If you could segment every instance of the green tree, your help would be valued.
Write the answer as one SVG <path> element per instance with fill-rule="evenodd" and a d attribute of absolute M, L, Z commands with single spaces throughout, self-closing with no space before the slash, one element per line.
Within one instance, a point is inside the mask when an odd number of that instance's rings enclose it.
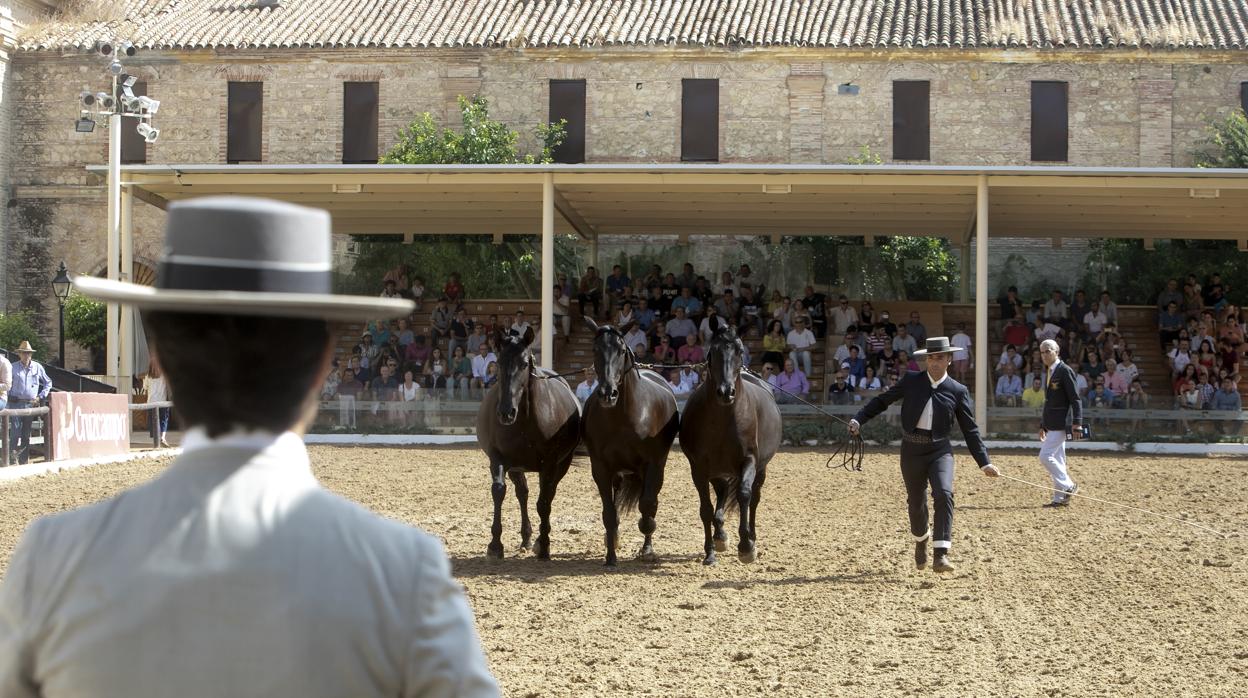
<path fill-rule="evenodd" d="M 45 361 L 51 358 L 48 346 L 38 334 L 28 316 L 23 313 L 12 313 L 10 314 L 0 314 L 0 348 L 12 351 L 16 349 L 22 341 L 29 341 L 36 352 L 36 359 Z"/>
<path fill-rule="evenodd" d="M 379 161 L 384 164 L 532 164 L 553 162 L 553 152 L 566 138 L 566 120 L 537 126 L 533 131 L 542 148 L 540 155 L 520 154 L 517 149 L 518 133 L 502 123 L 489 117 L 488 101 L 482 97 L 467 98 L 459 96 L 458 101 L 461 112 L 462 128 L 458 132 L 449 128 L 439 128 L 430 113 L 424 112 L 399 132 L 399 141 Z"/>
<path fill-rule="evenodd" d="M 1202 143 L 1203 148 L 1193 153 L 1196 166 L 1202 168 L 1225 168 L 1248 169 L 1248 118 L 1243 109 L 1236 109 L 1223 118 L 1212 120 L 1208 125 L 1208 136 Z"/>
<path fill-rule="evenodd" d="M 74 290 L 64 304 L 66 337 L 84 348 L 96 350 L 105 348 L 107 324 L 105 303 L 93 300 Z"/>
<path fill-rule="evenodd" d="M 1248 255 L 1238 251 L 1235 241 L 1173 239 L 1156 241 L 1154 250 L 1145 250 L 1139 239 L 1095 239 L 1090 242 L 1090 252 L 1081 285 L 1087 291 L 1094 294 L 1103 288 L 1110 289 L 1114 301 L 1119 304 L 1152 305 L 1170 277 L 1181 281 L 1189 274 L 1195 274 L 1202 283 L 1213 273 L 1218 273 L 1230 291 L 1232 300 L 1242 299 L 1248 284 Z"/>

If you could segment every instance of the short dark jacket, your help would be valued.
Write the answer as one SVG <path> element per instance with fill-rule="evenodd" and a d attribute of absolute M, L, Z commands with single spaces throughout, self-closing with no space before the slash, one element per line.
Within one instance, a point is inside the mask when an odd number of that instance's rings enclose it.
<path fill-rule="evenodd" d="M 1067 417 L 1073 412 L 1073 423 L 1080 424 L 1082 417 L 1082 404 L 1078 394 L 1074 369 L 1064 362 L 1055 365 L 1045 385 L 1045 401 L 1042 416 L 1042 428 L 1046 430 L 1065 430 L 1068 424 Z"/>
<path fill-rule="evenodd" d="M 990 464 L 989 457 L 974 419 L 974 409 L 969 390 L 951 377 L 947 377 L 933 392 L 927 371 L 907 372 L 893 387 L 873 399 L 857 413 L 855 418 L 861 425 L 878 415 L 894 402 L 902 400 L 901 421 L 903 430 L 907 433 L 913 432 L 929 398 L 933 400 L 932 429 L 932 439 L 937 440 L 948 439 L 955 419 L 958 424 L 972 456 L 980 467 Z"/>

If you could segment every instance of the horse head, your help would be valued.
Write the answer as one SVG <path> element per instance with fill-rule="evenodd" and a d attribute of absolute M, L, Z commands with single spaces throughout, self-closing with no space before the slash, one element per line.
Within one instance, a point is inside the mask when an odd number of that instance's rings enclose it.
<path fill-rule="evenodd" d="M 595 334 L 593 345 L 594 365 L 599 384 L 596 394 L 604 406 L 613 407 L 619 399 L 621 382 L 625 373 L 635 366 L 635 357 L 626 343 L 620 330 L 610 325 L 599 326 L 590 318 L 585 318 L 585 323 Z"/>
<path fill-rule="evenodd" d="M 534 332 L 530 326 L 522 336 L 499 332 L 497 336 L 499 351 L 498 360 L 500 393 L 497 407 L 499 423 L 509 426 L 515 423 L 518 415 L 518 410 L 531 374 L 534 370 L 533 359 L 530 347 L 534 339 Z"/>
<path fill-rule="evenodd" d="M 709 324 L 712 334 L 707 349 L 707 381 L 721 405 L 732 405 L 737 395 L 745 348 L 735 331 L 729 323 L 720 322 L 718 318 L 713 317 Z"/>

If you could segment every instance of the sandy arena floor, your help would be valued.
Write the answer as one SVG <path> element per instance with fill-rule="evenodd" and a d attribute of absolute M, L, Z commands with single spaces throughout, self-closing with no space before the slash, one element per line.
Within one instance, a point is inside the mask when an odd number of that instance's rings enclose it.
<path fill-rule="evenodd" d="M 712 569 L 700 564 L 702 535 L 687 463 L 679 454 L 671 459 L 658 515 L 657 565 L 631 561 L 641 539 L 632 514 L 621 525 L 623 559 L 617 572 L 604 572 L 600 510 L 586 463 L 575 463 L 554 501 L 553 560 L 545 564 L 518 552 L 518 512 L 509 491 L 505 525 L 506 561 L 486 560 L 490 504 L 484 457 L 476 450 L 313 447 L 313 462 L 324 484 L 380 512 L 421 526 L 442 537 L 472 601 L 488 657 L 508 696 L 967 695 L 1248 695 L 1248 464 L 1241 460 L 1077 455 L 1071 461 L 1084 493 L 1191 518 L 1231 534 L 1226 541 L 1188 526 L 1084 500 L 1065 510 L 1041 509 L 1047 494 L 1013 482 L 986 479 L 960 454 L 953 558 L 960 569 L 947 577 L 913 570 L 895 453 L 870 454 L 862 474 L 824 469 L 824 457 L 814 452 L 783 452 L 772 462 L 758 517 L 760 561 L 750 567 L 737 562 L 733 546 Z M 148 461 L 71 472 L 0 485 L 0 555 L 5 561 L 28 519 L 93 501 L 157 474 L 165 463 Z M 1032 453 L 996 457 L 1008 472 L 1037 482 L 1045 478 Z"/>

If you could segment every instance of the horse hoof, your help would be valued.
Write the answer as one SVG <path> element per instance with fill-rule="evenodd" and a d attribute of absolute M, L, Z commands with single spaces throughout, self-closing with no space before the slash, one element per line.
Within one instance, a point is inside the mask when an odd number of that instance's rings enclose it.
<path fill-rule="evenodd" d="M 727 550 L 727 546 L 728 540 L 726 536 L 722 538 L 715 538 L 713 542 L 716 552 L 724 552 Z"/>
<path fill-rule="evenodd" d="M 527 552 L 531 550 L 531 544 L 527 542 L 522 542 L 520 546 L 520 551 Z"/>
<path fill-rule="evenodd" d="M 712 566 L 716 564 L 716 559 L 714 555 L 708 555 L 703 561 L 703 566 Z"/>
<path fill-rule="evenodd" d="M 504 556 L 504 550 L 501 543 L 497 544 L 492 543 L 488 546 L 487 555 L 489 558 L 502 560 Z"/>
<path fill-rule="evenodd" d="M 637 556 L 637 560 L 649 563 L 657 562 L 657 556 L 653 550 L 642 550 Z"/>
<path fill-rule="evenodd" d="M 613 559 L 609 559 L 605 561 L 604 566 L 607 570 L 613 570 L 617 569 L 617 561 Z"/>
<path fill-rule="evenodd" d="M 755 548 L 752 548 L 748 550 L 739 551 L 738 556 L 740 562 L 747 564 L 755 562 L 757 555 Z"/>

